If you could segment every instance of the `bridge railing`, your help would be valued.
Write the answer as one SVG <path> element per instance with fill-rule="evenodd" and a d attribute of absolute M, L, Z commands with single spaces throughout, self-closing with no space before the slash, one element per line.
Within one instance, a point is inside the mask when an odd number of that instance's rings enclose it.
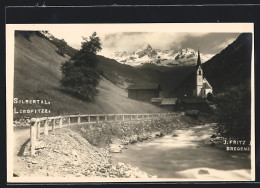
<path fill-rule="evenodd" d="M 152 121 L 157 119 L 166 118 L 177 116 L 177 114 L 175 113 L 147 113 L 145 114 L 88 114 L 68 115 L 49 117 L 36 118 L 32 119 L 32 123 L 30 129 L 30 137 L 31 151 L 31 155 L 35 155 L 35 151 L 37 139 L 39 139 L 41 134 L 48 135 L 50 130 L 54 130 L 56 127 L 61 128 L 65 126 L 85 124 L 95 124 L 109 122 L 116 122 L 139 121 Z"/>

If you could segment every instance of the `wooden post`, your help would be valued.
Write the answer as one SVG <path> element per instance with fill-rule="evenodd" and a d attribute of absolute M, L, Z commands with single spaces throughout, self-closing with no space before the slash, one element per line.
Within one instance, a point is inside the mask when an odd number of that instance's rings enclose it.
<path fill-rule="evenodd" d="M 56 129 L 55 128 L 55 117 L 53 120 L 52 126 L 52 130 Z"/>
<path fill-rule="evenodd" d="M 62 122 L 63 118 L 61 116 L 59 123 L 59 128 L 62 128 Z"/>
<path fill-rule="evenodd" d="M 90 124 L 90 116 L 88 116 L 88 124 Z"/>
<path fill-rule="evenodd" d="M 68 115 L 68 125 L 70 125 L 70 115 Z"/>
<path fill-rule="evenodd" d="M 48 135 L 48 127 L 49 129 L 48 124 L 48 119 L 45 120 L 44 129 L 44 135 Z"/>
<path fill-rule="evenodd" d="M 41 138 L 40 137 L 40 128 L 41 122 L 39 120 L 36 125 L 37 129 L 37 139 Z"/>
<path fill-rule="evenodd" d="M 122 116 L 122 120 L 124 123 L 124 113 Z"/>
<path fill-rule="evenodd" d="M 107 113 L 104 117 L 105 118 L 105 122 L 107 122 L 108 117 Z"/>
<path fill-rule="evenodd" d="M 117 119 L 116 118 L 117 115 L 115 113 L 115 123 Z"/>
<path fill-rule="evenodd" d="M 78 115 L 78 121 L 77 122 L 79 126 L 80 124 L 80 115 Z"/>
<path fill-rule="evenodd" d="M 36 128 L 38 121 L 37 123 L 37 119 L 35 122 L 31 124 L 30 131 L 30 139 L 31 151 L 31 155 L 33 156 L 35 155 L 35 151 L 36 137 Z"/>
<path fill-rule="evenodd" d="M 130 114 L 130 121 L 132 121 L 132 114 Z"/>
<path fill-rule="evenodd" d="M 99 115 L 97 115 L 96 117 L 97 125 L 99 122 Z"/>

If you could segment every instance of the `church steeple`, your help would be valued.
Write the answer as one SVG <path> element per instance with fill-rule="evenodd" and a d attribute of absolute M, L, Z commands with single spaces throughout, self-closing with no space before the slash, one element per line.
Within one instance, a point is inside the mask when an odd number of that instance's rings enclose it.
<path fill-rule="evenodd" d="M 198 49 L 198 56 L 197 63 L 197 67 L 201 66 L 200 52 Z"/>
<path fill-rule="evenodd" d="M 201 90 L 202 92 L 203 82 L 203 71 L 201 65 L 200 53 L 198 49 L 198 56 L 196 70 L 197 68 L 196 73 L 197 71 L 196 78 L 196 95 L 197 97 L 202 95 Z"/>

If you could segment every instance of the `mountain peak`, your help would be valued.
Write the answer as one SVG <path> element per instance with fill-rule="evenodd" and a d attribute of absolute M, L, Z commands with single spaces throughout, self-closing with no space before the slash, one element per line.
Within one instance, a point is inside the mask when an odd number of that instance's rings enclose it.
<path fill-rule="evenodd" d="M 151 45 L 150 44 L 146 44 L 146 45 L 145 49 L 149 50 L 152 49 Z"/>
<path fill-rule="evenodd" d="M 148 63 L 154 64 L 160 66 L 167 66 L 169 67 L 179 65 L 185 66 L 188 65 L 196 65 L 197 59 L 197 54 L 195 50 L 191 48 L 186 48 L 175 51 L 173 50 L 169 50 L 153 49 L 150 44 L 146 44 L 142 48 L 131 53 L 123 51 L 124 52 L 116 52 L 112 58 L 113 58 L 120 63 L 125 64 L 127 64 L 133 66 L 139 66 Z M 203 63 L 209 59 L 214 55 L 211 54 L 207 54 L 205 55 L 201 54 L 201 62 Z"/>

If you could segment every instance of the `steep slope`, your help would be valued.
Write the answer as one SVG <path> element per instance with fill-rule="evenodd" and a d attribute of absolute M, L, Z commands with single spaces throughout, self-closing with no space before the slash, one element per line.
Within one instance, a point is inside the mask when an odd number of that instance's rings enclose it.
<path fill-rule="evenodd" d="M 218 54 L 208 61 L 202 65 L 203 69 L 203 75 L 209 82 L 213 88 L 214 93 L 222 92 L 231 87 L 237 86 L 242 84 L 246 84 L 250 83 L 251 67 L 252 38 L 252 35 L 249 33 L 242 33 L 237 39 Z M 189 76 L 188 76 L 174 89 L 170 93 L 170 97 L 181 97 L 185 95 L 192 96 L 193 89 L 195 89 L 196 79 L 195 75 L 196 67 L 194 67 Z"/>
<path fill-rule="evenodd" d="M 34 116 L 57 115 L 68 113 L 139 113 L 158 112 L 163 110 L 150 104 L 132 100 L 127 98 L 127 92 L 124 90 L 116 86 L 104 78 L 103 77 L 98 88 L 99 92 L 94 102 L 84 102 L 61 91 L 59 85 L 60 75 L 61 77 L 60 67 L 61 63 L 65 61 L 69 58 L 68 56 L 62 57 L 56 52 L 57 48 L 49 41 L 39 36 L 35 33 L 33 33 L 27 38 L 16 32 L 15 43 L 14 81 L 14 97 L 25 100 L 28 99 L 37 99 L 50 101 L 50 105 L 22 104 L 13 104 L 17 111 L 21 109 L 35 109 L 42 108 L 50 110 L 50 114 L 31 113 L 15 114 L 15 117 L 26 116 Z"/>
<path fill-rule="evenodd" d="M 230 45 L 204 64 L 203 63 L 204 75 L 208 80 L 211 84 L 215 91 L 215 92 L 219 92 L 224 90 L 230 87 L 238 85 L 246 81 L 250 80 L 251 72 L 251 64 L 252 42 L 252 33 L 243 33 Z"/>

